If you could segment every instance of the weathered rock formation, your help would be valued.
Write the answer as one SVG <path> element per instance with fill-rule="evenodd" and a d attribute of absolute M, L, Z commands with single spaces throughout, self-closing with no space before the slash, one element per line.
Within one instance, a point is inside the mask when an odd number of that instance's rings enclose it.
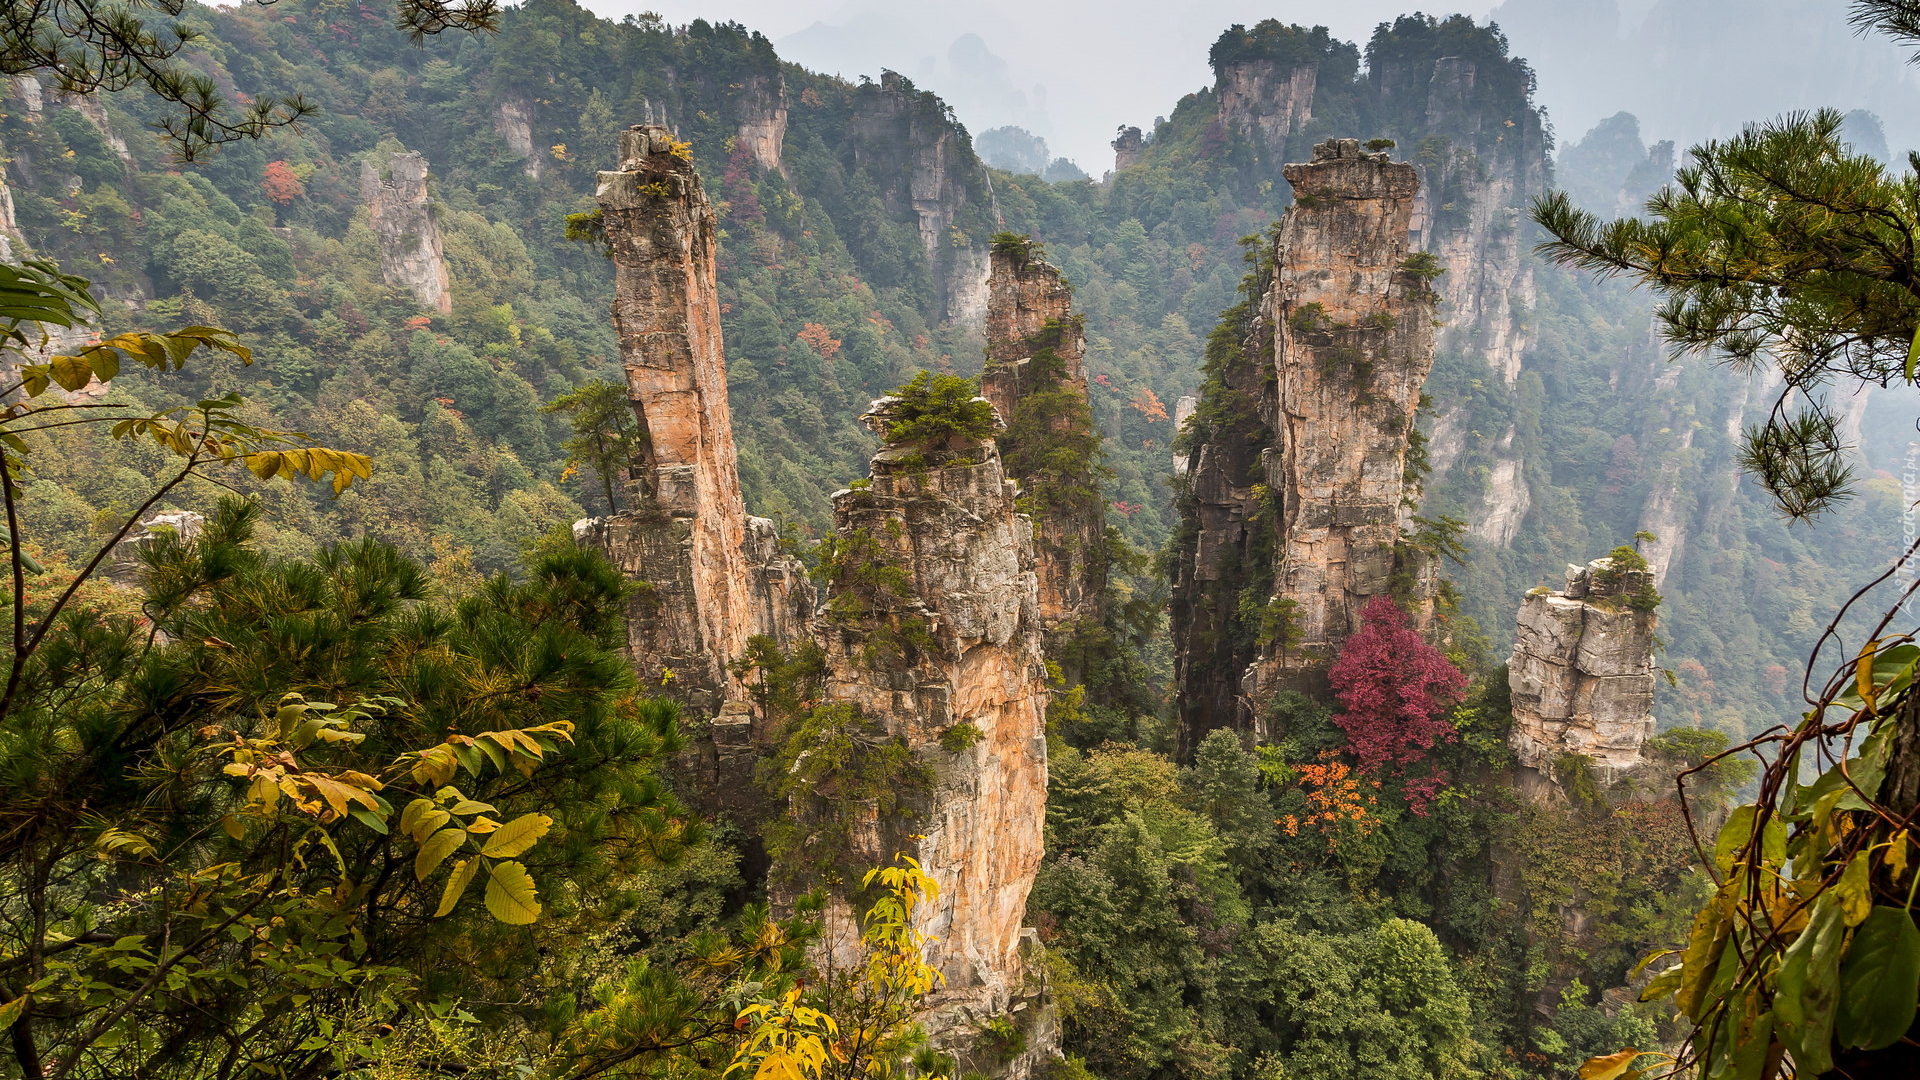
<path fill-rule="evenodd" d="M 1216 726 L 1254 727 L 1265 702 L 1282 689 L 1324 693 L 1324 675 L 1370 598 L 1393 591 L 1419 607 L 1432 595 L 1432 558 L 1398 544 L 1407 488 L 1407 448 L 1422 387 L 1433 363 L 1435 295 L 1418 268 L 1408 268 L 1408 224 L 1420 182 L 1416 170 L 1344 139 L 1320 144 L 1313 162 L 1285 167 L 1297 199 L 1279 224 L 1267 289 L 1258 299 L 1241 359 L 1207 390 L 1212 415 L 1189 459 L 1190 494 L 1181 502 L 1185 521 L 1172 601 L 1183 749 Z"/>
<path fill-rule="evenodd" d="M 870 834 L 853 856 L 856 865 L 886 865 L 900 849 L 914 856 L 939 884 L 938 902 L 924 909 L 921 929 L 937 938 L 928 959 L 946 977 L 922 1020 L 935 1043 L 965 1057 L 987 1020 L 1011 1015 L 1021 1023 L 1044 1021 L 1038 971 L 1028 971 L 1025 954 L 1038 945 L 1022 926 L 1026 900 L 1042 858 L 1047 777 L 1046 686 L 1031 521 L 1015 509 L 1016 484 L 1005 476 L 994 441 L 957 438 L 940 448 L 886 446 L 873 458 L 871 486 L 835 493 L 834 504 L 838 535 L 875 544 L 875 558 L 903 573 L 909 586 L 897 592 L 864 590 L 854 581 L 831 582 L 819 630 L 829 670 L 826 700 L 849 704 L 899 738 L 935 774 L 924 815 L 914 823 L 918 838 Z M 997 1074 L 1024 1078 L 1039 1057 L 1055 1052 L 1040 1030 L 1029 1029 L 1027 1056 Z M 864 419 L 885 439 L 899 398 L 882 398 Z M 973 726 L 967 740 L 942 739 L 960 725 Z"/>
<path fill-rule="evenodd" d="M 1266 58 L 1227 61 L 1217 65 L 1215 91 L 1222 125 L 1240 132 L 1274 161 L 1286 152 L 1288 137 L 1305 127 L 1311 119 L 1318 65 L 1313 60 L 1290 62 Z"/>
<path fill-rule="evenodd" d="M 421 307 L 447 314 L 451 312 L 450 283 L 440 230 L 430 199 L 427 182 L 428 170 L 424 157 L 418 151 L 393 154 L 383 167 L 370 160 L 362 161 L 361 195 L 369 210 L 369 223 L 377 238 L 383 278 L 390 285 L 409 289 Z"/>
<path fill-rule="evenodd" d="M 864 85 L 857 91 L 851 124 L 854 164 L 873 180 L 889 210 L 913 215 L 945 316 L 950 321 L 977 323 L 986 312 L 988 265 L 987 238 L 993 231 L 986 173 L 966 137 L 937 95 L 919 90 L 896 72 L 883 71 L 879 85 Z"/>
<path fill-rule="evenodd" d="M 1554 592 L 1543 586 L 1530 591 L 1519 606 L 1517 641 L 1508 667 L 1514 720 L 1509 742 L 1522 766 L 1549 773 L 1563 753 L 1585 755 L 1604 779 L 1640 766 L 1642 745 L 1653 734 L 1654 720 L 1650 713 L 1656 683 L 1653 650 L 1656 617 L 1651 607 L 1652 576 L 1649 571 L 1617 567 L 1610 557 L 1581 566 L 1568 566 L 1565 590 Z"/>
<path fill-rule="evenodd" d="M 1441 347 L 1477 353 L 1510 384 L 1517 378 L 1527 340 L 1525 314 L 1536 301 L 1526 208 L 1547 189 L 1547 149 L 1541 116 L 1523 97 L 1514 102 L 1479 92 L 1476 63 L 1460 57 L 1443 58 L 1381 73 L 1381 81 L 1411 91 L 1424 81 L 1424 111 L 1415 133 L 1426 142 L 1422 157 L 1423 198 L 1415 205 L 1414 247 L 1432 253 L 1447 272 L 1437 283 L 1447 324 Z"/>
<path fill-rule="evenodd" d="M 1046 632 L 1070 632 L 1075 623 L 1099 623 L 1106 580 L 1105 517 L 1091 456 L 1097 444 L 1088 398 L 1081 319 L 1072 312 L 1073 293 L 1056 268 L 1041 260 L 1031 246 L 997 246 L 992 255 L 987 323 L 987 352 L 981 390 L 1009 427 L 998 442 L 1008 471 L 1032 503 L 1036 530 L 1039 619 Z M 1061 476 L 1056 463 L 1063 458 L 1079 458 L 1080 466 Z"/>
<path fill-rule="evenodd" d="M 1136 126 L 1124 126 L 1119 131 L 1117 136 L 1110 144 L 1115 153 L 1114 172 L 1119 172 L 1138 162 L 1144 150 L 1144 138 L 1142 130 Z"/>
<path fill-rule="evenodd" d="M 783 149 L 788 120 L 788 106 L 784 78 L 777 72 L 748 77 L 742 85 L 738 103 L 739 116 L 738 139 L 749 151 L 762 168 L 784 173 Z"/>
<path fill-rule="evenodd" d="M 645 434 L 644 457 L 629 469 L 628 510 L 576 525 L 576 534 L 600 547 L 639 585 L 629 609 L 629 656 L 645 685 L 665 688 L 699 716 L 713 721 L 713 745 L 702 752 L 738 785 L 749 776 L 756 733 L 743 689 L 728 669 L 756 634 L 788 645 L 802 637 L 814 594 L 798 563 L 781 551 L 773 523 L 747 516 L 738 481 L 715 280 L 715 217 L 686 149 L 664 127 L 638 126 L 621 134 L 619 170 L 599 173 L 598 199 L 616 273 L 613 313 L 632 408 Z"/>
<path fill-rule="evenodd" d="M 493 112 L 492 124 L 494 132 L 502 138 L 510 155 L 524 162 L 523 169 L 530 178 L 537 180 L 542 176 L 544 163 L 542 157 L 536 150 L 533 134 L 534 109 L 532 103 L 521 97 L 509 97 L 497 103 Z"/>

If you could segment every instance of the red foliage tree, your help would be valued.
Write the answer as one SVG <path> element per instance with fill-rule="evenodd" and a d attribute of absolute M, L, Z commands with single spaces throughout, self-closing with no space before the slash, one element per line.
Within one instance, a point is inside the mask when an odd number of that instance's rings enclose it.
<path fill-rule="evenodd" d="M 264 171 L 264 178 L 261 185 L 268 198 L 281 205 L 287 205 L 304 192 L 303 184 L 292 167 L 285 160 L 277 160 L 267 164 Z"/>
<path fill-rule="evenodd" d="M 1328 674 L 1342 711 L 1333 719 L 1345 732 L 1362 773 L 1376 773 L 1390 765 L 1397 773 L 1424 757 L 1429 749 L 1458 737 L 1445 714 L 1461 700 L 1468 678 L 1414 630 L 1406 613 L 1386 597 L 1376 597 L 1362 611 L 1363 628 L 1348 640 Z M 1438 785 L 1430 779 L 1410 783 L 1406 789 L 1419 812 Z"/>

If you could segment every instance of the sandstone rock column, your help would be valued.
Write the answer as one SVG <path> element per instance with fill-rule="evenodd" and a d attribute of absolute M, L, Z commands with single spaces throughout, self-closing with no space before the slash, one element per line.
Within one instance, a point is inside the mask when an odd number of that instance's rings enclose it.
<path fill-rule="evenodd" d="M 1641 746 L 1652 735 L 1655 721 L 1650 713 L 1655 687 L 1653 648 L 1656 620 L 1651 571 L 1618 567 L 1614 558 L 1603 558 L 1584 566 L 1568 566 L 1566 588 L 1558 592 L 1542 587 L 1530 591 L 1519 606 L 1516 644 L 1508 666 L 1514 721 L 1509 742 L 1522 766 L 1549 773 L 1562 753 L 1586 755 L 1605 781 L 1642 765 Z"/>
<path fill-rule="evenodd" d="M 1025 1077 L 1036 1061 L 1053 1052 L 1037 979 L 1022 957 L 1038 944 L 1023 926 L 1025 903 L 1042 858 L 1047 774 L 1045 711 L 1048 700 L 1029 519 L 1015 512 L 1015 483 L 1004 476 L 994 441 L 957 437 L 941 448 L 886 446 L 873 458 L 871 486 L 834 495 L 838 535 L 874 544 L 875 556 L 911 583 L 895 595 L 861 594 L 850 580 L 831 583 L 818 630 L 829 670 L 826 701 L 849 704 L 903 742 L 934 777 L 913 836 L 889 836 L 883 827 L 856 839 L 850 865 L 887 865 L 896 851 L 912 853 L 940 884 L 938 902 L 924 909 L 922 930 L 936 937 L 928 959 L 946 978 L 922 1020 L 935 1043 L 965 1059 L 987 1020 L 1008 1015 L 1029 1027 L 1028 1053 L 1010 1065 L 992 1067 L 997 1076 Z M 865 419 L 885 439 L 899 398 L 882 398 Z M 962 725 L 973 726 L 968 739 L 941 738 Z"/>
<path fill-rule="evenodd" d="M 1409 217 L 1420 181 L 1412 166 L 1360 151 L 1355 140 L 1334 140 L 1316 147 L 1314 162 L 1284 167 L 1297 199 L 1281 221 L 1275 254 L 1276 280 L 1269 298 L 1275 342 L 1274 448 L 1265 455 L 1267 484 L 1278 506 L 1281 540 L 1274 595 L 1291 607 L 1292 647 L 1272 650 L 1261 668 L 1265 679 L 1323 670 L 1358 626 L 1360 610 L 1371 597 L 1387 592 L 1395 570 L 1408 444 L 1422 388 L 1434 362 L 1434 294 L 1420 275 L 1405 269 Z"/>
<path fill-rule="evenodd" d="M 1321 143 L 1312 162 L 1284 167 L 1297 199 L 1280 222 L 1264 294 L 1255 299 L 1242 357 L 1222 370 L 1201 405 L 1207 437 L 1190 454 L 1172 609 L 1183 752 L 1216 726 L 1251 728 L 1274 693 L 1290 689 L 1325 697 L 1325 671 L 1357 624 L 1367 600 L 1400 587 L 1402 601 L 1425 606 L 1434 587 L 1431 558 L 1398 545 L 1406 496 L 1406 453 L 1422 388 L 1433 364 L 1435 296 L 1424 275 L 1408 265 L 1408 227 L 1420 179 L 1412 166 L 1362 151 L 1353 139 Z"/>
<path fill-rule="evenodd" d="M 865 85 L 856 90 L 850 125 L 856 169 L 864 169 L 880 190 L 883 204 L 902 221 L 915 221 L 946 319 L 954 323 L 973 324 L 983 317 L 987 302 L 988 254 L 986 240 L 993 230 L 988 174 L 972 151 L 970 141 L 935 94 L 917 89 L 897 72 L 883 71 L 878 85 Z"/>
<path fill-rule="evenodd" d="M 661 127 L 638 126 L 621 134 L 619 170 L 599 174 L 598 200 L 616 274 L 613 312 L 631 404 L 645 434 L 645 455 L 630 470 L 629 510 L 576 526 L 577 534 L 601 546 L 638 586 L 629 611 L 629 654 L 645 686 L 663 688 L 715 723 L 715 739 L 725 745 L 750 742 L 751 715 L 744 707 L 728 712 L 745 694 L 727 669 L 756 634 L 788 643 L 802 634 L 813 593 L 796 561 L 780 552 L 772 523 L 747 516 L 738 481 L 715 279 L 715 215 L 692 164 L 690 149 Z"/>
<path fill-rule="evenodd" d="M 427 162 L 418 151 L 392 154 L 384 168 L 363 160 L 361 179 L 362 196 L 369 209 L 369 221 L 378 241 L 383 277 L 387 284 L 410 289 L 420 306 L 446 315 L 451 312 L 450 284 L 440 230 L 429 198 Z"/>
<path fill-rule="evenodd" d="M 997 244 L 991 258 L 987 323 L 987 352 L 981 390 L 1010 428 L 998 441 L 1007 470 L 1036 508 L 1040 623 L 1047 632 L 1063 631 L 1084 620 L 1099 621 L 1106 582 L 1105 519 L 1091 455 L 1098 442 L 1091 421 L 1081 319 L 1072 312 L 1072 291 L 1056 268 L 1038 258 L 1036 246 Z M 1049 439 L 1069 442 L 1089 451 L 1084 466 L 1063 477 L 1037 467 L 1038 447 L 1030 444 Z"/>

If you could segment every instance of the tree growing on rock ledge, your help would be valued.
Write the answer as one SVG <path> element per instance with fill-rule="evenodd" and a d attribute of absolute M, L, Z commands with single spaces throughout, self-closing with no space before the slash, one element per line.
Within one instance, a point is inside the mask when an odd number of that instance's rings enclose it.
<path fill-rule="evenodd" d="M 1349 639 L 1330 670 L 1329 679 L 1342 710 L 1334 719 L 1346 735 L 1362 772 L 1377 773 L 1388 768 L 1402 773 L 1437 745 L 1454 740 L 1456 732 L 1445 715 L 1462 698 L 1468 678 L 1415 631 L 1408 616 L 1387 597 L 1375 597 L 1362 611 L 1363 628 Z M 1412 809 L 1421 815 L 1444 776 L 1415 779 L 1406 786 Z"/>

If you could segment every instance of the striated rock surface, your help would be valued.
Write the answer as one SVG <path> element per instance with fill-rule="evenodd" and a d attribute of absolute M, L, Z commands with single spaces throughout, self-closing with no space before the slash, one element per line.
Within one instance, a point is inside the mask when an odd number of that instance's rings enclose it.
<path fill-rule="evenodd" d="M 919 837 L 857 836 L 853 865 L 886 865 L 900 849 L 914 856 L 939 883 L 939 900 L 923 910 L 922 930 L 935 937 L 928 960 L 946 976 L 922 1020 L 935 1044 L 967 1058 L 985 1022 L 1012 1014 L 1028 1031 L 1028 1053 L 995 1074 L 1024 1078 L 1040 1058 L 1057 1053 L 1041 995 L 1041 972 L 1029 969 L 1027 956 L 1038 944 L 1023 924 L 1026 900 L 1042 858 L 1047 776 L 1045 712 L 1048 699 L 1031 522 L 1015 510 L 1016 484 L 1005 476 L 994 441 L 956 439 L 940 449 L 887 445 L 873 458 L 871 486 L 834 495 L 836 526 L 841 539 L 872 540 L 878 560 L 903 573 L 909 585 L 898 593 L 872 592 L 851 581 L 831 583 L 818 632 L 827 658 L 827 701 L 850 704 L 904 743 L 935 775 L 925 812 L 914 825 Z M 885 439 L 898 398 L 882 398 L 864 419 Z M 962 750 L 942 746 L 942 735 L 961 723 L 974 725 L 978 738 Z"/>
<path fill-rule="evenodd" d="M 1086 620 L 1099 622 L 1106 581 L 1105 518 L 1090 454 L 1093 441 L 1081 319 L 1072 312 L 1073 295 L 1058 269 L 1038 258 L 1032 248 L 996 247 L 992 254 L 987 322 L 987 352 L 981 390 L 1010 428 L 998 440 L 1008 472 L 1033 502 L 1036 530 L 1039 619 L 1046 632 L 1067 631 Z M 1057 457 L 1044 452 L 1041 442 L 1090 451 L 1083 467 L 1063 476 L 1042 465 Z"/>
<path fill-rule="evenodd" d="M 369 220 L 378 242 L 383 278 L 388 284 L 409 289 L 420 306 L 446 315 L 452 311 L 448 270 L 439 229 L 427 187 L 428 165 L 420 152 L 393 153 L 385 166 L 376 166 L 372 160 L 363 161 L 361 179 L 362 198 L 369 210 Z"/>
<path fill-rule="evenodd" d="M 865 85 L 857 90 L 851 124 L 855 164 L 879 186 L 884 204 L 892 212 L 913 215 L 946 319 L 975 325 L 986 315 L 988 266 L 987 239 L 994 229 L 987 175 L 968 139 L 936 95 L 916 89 L 911 82 L 893 71 L 883 71 L 879 85 Z"/>
<path fill-rule="evenodd" d="M 712 744 L 701 749 L 720 791 L 745 784 L 758 740 L 743 689 L 727 669 L 755 634 L 769 636 L 784 646 L 802 637 L 814 594 L 798 561 L 782 551 L 772 522 L 747 516 L 738 480 L 715 281 L 715 216 L 685 147 L 662 127 L 638 126 L 621 134 L 619 170 L 599 173 L 598 198 L 616 271 L 613 313 L 632 408 L 645 434 L 646 451 L 629 471 L 628 510 L 576 525 L 577 536 L 601 546 L 638 586 L 629 610 L 629 655 L 644 684 L 664 688 L 714 725 Z"/>
<path fill-rule="evenodd" d="M 1324 694 L 1324 675 L 1370 598 L 1392 591 L 1419 607 L 1431 599 L 1432 559 L 1399 545 L 1409 440 L 1422 387 L 1433 363 L 1435 295 L 1422 275 L 1408 268 L 1408 225 L 1420 181 L 1416 169 L 1343 139 L 1320 144 L 1312 162 L 1285 167 L 1297 199 L 1281 221 L 1264 291 L 1257 299 L 1242 357 L 1207 390 L 1212 414 L 1188 460 L 1190 494 L 1181 501 L 1184 521 L 1172 602 L 1182 746 L 1188 750 L 1213 727 L 1255 725 L 1265 702 L 1282 689 Z"/>
<path fill-rule="evenodd" d="M 1311 119 L 1318 64 L 1312 61 L 1288 62 L 1264 58 L 1224 62 L 1217 65 L 1215 89 L 1222 125 L 1240 131 L 1271 160 L 1283 160 L 1288 137 L 1305 127 Z"/>
<path fill-rule="evenodd" d="M 1516 645 L 1508 666 L 1514 722 L 1509 741 L 1521 765 L 1547 773 L 1563 753 L 1587 755 L 1605 779 L 1640 766 L 1643 743 L 1653 734 L 1654 720 L 1650 713 L 1656 683 L 1653 650 L 1656 616 L 1643 600 L 1636 608 L 1635 597 L 1650 595 L 1652 574 L 1648 571 L 1617 568 L 1609 557 L 1581 566 L 1569 566 L 1565 590 L 1556 592 L 1540 586 L 1527 594 L 1519 608 Z"/>
<path fill-rule="evenodd" d="M 1403 118 L 1409 137 L 1418 136 L 1423 185 L 1412 222 L 1415 248 L 1432 253 L 1447 272 L 1437 281 L 1447 325 L 1440 347 L 1481 355 L 1510 385 L 1518 376 L 1527 338 L 1526 314 L 1536 301 L 1526 210 L 1548 187 L 1547 145 L 1543 119 L 1521 91 L 1517 96 L 1485 82 L 1487 77 L 1470 58 L 1444 57 L 1385 67 L 1375 78 L 1403 107 L 1418 114 Z"/>
<path fill-rule="evenodd" d="M 783 155 L 784 140 L 788 122 L 788 105 L 784 77 L 777 71 L 771 74 L 754 75 L 743 81 L 738 102 L 739 116 L 738 141 L 746 146 L 756 162 L 763 168 L 785 174 Z"/>
<path fill-rule="evenodd" d="M 1370 598 L 1387 592 L 1396 568 L 1408 444 L 1422 388 L 1434 362 L 1434 294 L 1421 277 L 1402 268 L 1407 256 L 1407 225 L 1420 181 L 1411 166 L 1361 152 L 1354 140 L 1335 140 L 1317 147 L 1313 163 L 1285 167 L 1298 201 L 1281 220 L 1275 254 L 1275 286 L 1269 297 L 1278 378 L 1270 423 L 1277 441 L 1264 455 L 1266 483 L 1278 507 L 1281 543 L 1273 593 L 1287 606 L 1295 647 L 1272 651 L 1259 665 L 1263 689 L 1298 674 L 1323 670 L 1358 624 L 1360 610 Z"/>

